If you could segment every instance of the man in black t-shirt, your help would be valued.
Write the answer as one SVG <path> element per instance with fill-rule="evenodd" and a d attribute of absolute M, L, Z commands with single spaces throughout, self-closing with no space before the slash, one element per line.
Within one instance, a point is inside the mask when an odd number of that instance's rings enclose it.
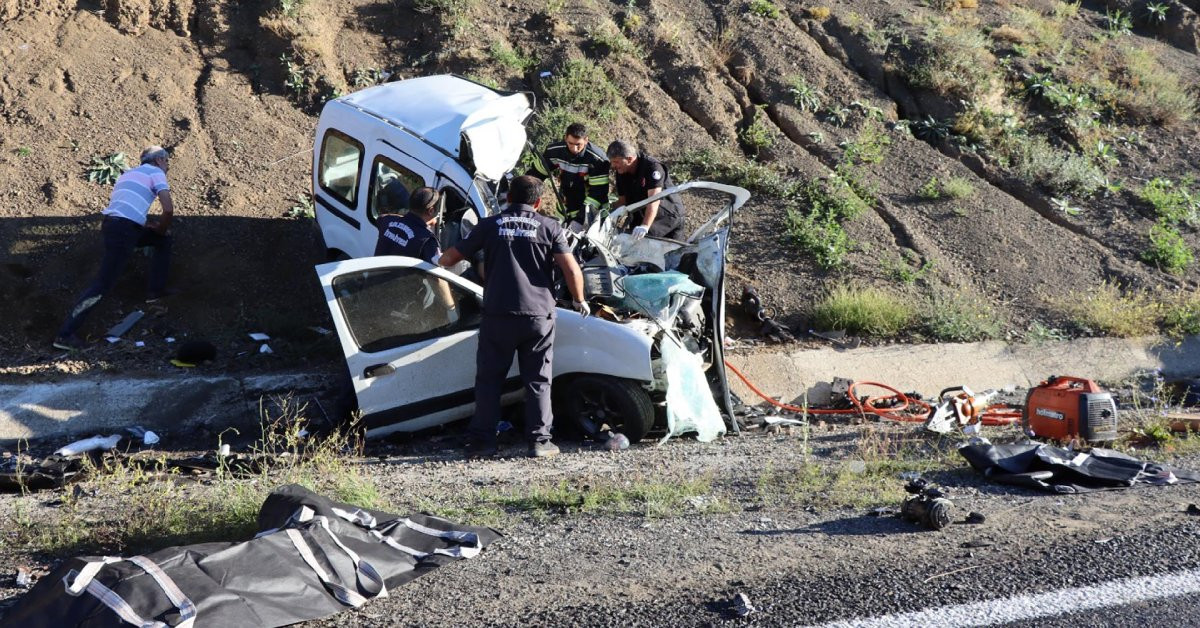
<path fill-rule="evenodd" d="M 436 226 L 440 193 L 429 187 L 420 187 L 409 196 L 401 181 L 395 181 L 384 188 L 381 197 L 381 212 L 388 212 L 381 215 L 378 222 L 379 235 L 374 255 L 398 255 L 418 258 L 436 264 L 441 255 L 440 245 L 432 229 Z M 407 196 L 408 212 L 402 216 L 390 212 L 399 210 L 399 206 L 392 204 L 399 195 L 399 191 L 392 191 L 397 186 Z"/>
<path fill-rule="evenodd" d="M 543 184 L 535 177 L 523 176 L 513 179 L 508 190 L 509 205 L 500 214 L 486 218 L 464 240 L 447 250 L 438 263 L 447 268 L 482 251 L 484 260 L 484 285 L 483 318 L 479 331 L 475 395 L 477 407 L 468 427 L 468 454 L 472 457 L 494 457 L 502 389 L 515 351 L 525 392 L 525 429 L 530 443 L 529 456 L 544 457 L 559 453 L 552 441 L 551 382 L 556 309 L 552 290 L 554 265 L 561 269 L 574 302 L 573 309 L 583 317 L 591 313 L 584 296 L 582 275 L 559 223 L 538 213 Z"/>
<path fill-rule="evenodd" d="M 607 151 L 616 185 L 619 206 L 625 206 L 642 201 L 674 185 L 664 165 L 657 160 L 643 153 L 637 152 L 629 142 L 618 140 L 610 144 Z M 638 240 L 647 235 L 678 240 L 684 239 L 684 221 L 685 211 L 682 201 L 676 193 L 648 204 L 630 213 L 629 218 L 633 237 Z"/>

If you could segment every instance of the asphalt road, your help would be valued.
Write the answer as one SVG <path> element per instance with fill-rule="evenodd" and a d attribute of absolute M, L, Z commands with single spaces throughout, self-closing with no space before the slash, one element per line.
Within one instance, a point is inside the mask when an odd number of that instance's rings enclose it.
<path fill-rule="evenodd" d="M 644 626 L 701 626 L 719 624 L 755 626 L 838 625 L 887 626 L 1004 625 L 1003 615 L 995 613 L 996 608 L 1009 609 L 1031 596 L 1068 590 L 1065 595 L 1052 595 L 1051 604 L 1027 612 L 1035 614 L 1010 626 L 1200 626 L 1200 547 L 1200 518 L 1181 514 L 1177 525 L 1111 537 L 1081 539 L 1014 556 L 974 556 L 976 552 L 966 548 L 963 555 L 971 554 L 966 567 L 906 562 L 903 555 L 879 557 L 884 565 L 872 572 L 810 577 L 798 572 L 755 582 L 738 582 L 719 598 L 685 595 L 655 603 L 618 607 L 594 605 L 555 609 L 529 617 L 527 625 Z M 1173 590 L 1151 590 L 1148 601 L 1106 606 L 1075 614 L 1076 589 L 1139 577 L 1177 574 L 1174 582 L 1165 582 L 1167 587 L 1188 583 L 1192 594 L 1172 598 Z M 736 617 L 729 602 L 738 591 L 746 592 L 756 610 L 745 618 Z M 946 606 L 971 605 L 965 614 L 946 615 Z M 1094 596 L 1118 598 L 1110 586 L 1093 591 Z M 979 609 L 969 603 L 1004 600 L 989 612 L 986 604 Z M 1152 581 L 1151 589 L 1164 583 Z"/>

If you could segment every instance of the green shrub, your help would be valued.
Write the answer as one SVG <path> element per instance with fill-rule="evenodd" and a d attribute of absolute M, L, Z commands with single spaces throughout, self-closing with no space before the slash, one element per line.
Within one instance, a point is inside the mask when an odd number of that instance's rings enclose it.
<path fill-rule="evenodd" d="M 537 59 L 532 56 L 526 56 L 506 42 L 497 41 L 492 43 L 488 49 L 489 55 L 492 60 L 504 67 L 519 72 L 526 72 L 537 64 Z"/>
<path fill-rule="evenodd" d="M 1200 294 L 1192 293 L 1188 294 L 1182 293 L 1177 298 L 1168 302 L 1163 315 L 1162 323 L 1166 332 L 1173 336 L 1195 335 L 1200 334 Z"/>
<path fill-rule="evenodd" d="M 1168 126 L 1191 120 L 1197 109 L 1197 100 L 1176 73 L 1170 72 L 1158 58 L 1148 49 L 1130 46 L 1118 49 L 1115 68 L 1118 72 L 1117 81 L 1122 89 L 1113 90 L 1112 95 L 1119 107 L 1134 120 Z"/>
<path fill-rule="evenodd" d="M 823 93 L 818 89 L 810 85 L 803 76 L 794 76 L 788 81 L 789 85 L 788 90 L 792 97 L 794 105 L 802 111 L 814 113 L 820 109 Z"/>
<path fill-rule="evenodd" d="M 756 154 L 774 145 L 776 138 L 767 121 L 768 117 L 765 112 L 766 104 L 755 107 L 751 120 L 747 126 L 738 133 L 739 140 L 752 152 Z"/>
<path fill-rule="evenodd" d="M 1200 223 L 1200 192 L 1194 191 L 1190 188 L 1190 181 L 1186 179 L 1177 183 L 1165 178 L 1158 177 L 1149 181 L 1137 192 L 1140 198 L 1150 204 L 1159 218 L 1171 222 L 1193 224 Z"/>
<path fill-rule="evenodd" d="M 751 0 L 749 7 L 749 13 L 769 19 L 778 19 L 781 15 L 781 10 L 770 0 Z"/>
<path fill-rule="evenodd" d="M 880 163 L 885 158 L 887 149 L 891 142 L 885 131 L 878 124 L 868 123 L 863 128 L 855 139 L 845 145 L 842 159 L 843 163 L 854 164 L 873 164 Z"/>
<path fill-rule="evenodd" d="M 764 195 L 782 199 L 790 199 L 794 197 L 800 186 L 788 180 L 776 169 L 771 166 L 747 159 L 734 150 L 722 149 L 700 149 L 687 152 L 678 160 L 672 164 L 679 181 L 705 179 L 739 186 L 759 195 Z"/>
<path fill-rule="evenodd" d="M 842 285 L 834 288 L 815 306 L 814 321 L 818 329 L 840 329 L 852 334 L 862 334 L 884 337 L 894 336 L 911 324 L 916 316 L 914 307 L 903 298 L 877 288 Z"/>
<path fill-rule="evenodd" d="M 125 154 L 121 152 L 116 152 L 103 156 L 92 156 L 90 164 L 86 171 L 86 179 L 90 182 L 106 185 L 114 184 L 121 174 L 129 169 Z"/>
<path fill-rule="evenodd" d="M 886 273 L 891 278 L 902 283 L 911 285 L 922 279 L 931 272 L 934 266 L 934 262 L 932 259 L 924 262 L 918 268 L 914 268 L 910 261 L 903 259 L 895 261 L 885 261 L 883 265 Z"/>
<path fill-rule="evenodd" d="M 959 200 L 971 197 L 974 193 L 974 187 L 968 179 L 961 177 L 951 177 L 942 183 L 942 191 L 945 196 L 951 199 Z"/>
<path fill-rule="evenodd" d="M 625 34 L 611 19 L 606 19 L 588 31 L 588 38 L 596 46 L 604 49 L 608 54 L 625 55 L 637 57 L 642 55 L 642 50 L 631 40 Z"/>
<path fill-rule="evenodd" d="M 937 177 L 931 177 L 928 181 L 919 188 L 916 195 L 923 200 L 930 201 L 935 201 L 941 199 L 941 186 Z"/>
<path fill-rule="evenodd" d="M 927 30 L 919 48 L 919 59 L 906 69 L 906 74 L 910 82 L 917 86 L 933 90 L 943 95 L 958 98 L 970 102 L 979 101 L 981 96 L 995 91 L 1000 77 L 996 69 L 996 61 L 990 50 L 990 40 L 975 28 L 967 24 L 939 22 Z"/>
<path fill-rule="evenodd" d="M 542 107 L 529 126 L 529 142 L 540 151 L 542 147 L 560 138 L 566 126 L 574 122 L 582 122 L 593 128 L 603 127 L 612 123 L 621 111 L 622 99 L 620 91 L 601 67 L 588 60 L 571 60 L 544 82 L 543 87 L 546 96 L 540 103 Z M 523 168 L 531 167 L 536 156 L 527 152 L 523 161 Z"/>
<path fill-rule="evenodd" d="M 844 265 L 846 256 L 852 249 L 853 243 L 839 221 L 835 210 L 817 204 L 805 212 L 795 206 L 787 206 L 785 216 L 785 228 L 788 237 L 801 251 L 812 257 L 820 268 L 827 270 L 837 269 Z"/>
<path fill-rule="evenodd" d="M 1142 260 L 1173 274 L 1182 274 L 1193 261 L 1193 252 L 1177 229 L 1164 221 L 1160 221 L 1150 228 L 1149 234 L 1150 246 L 1141 255 Z"/>
<path fill-rule="evenodd" d="M 932 299 L 925 322 L 926 331 L 933 337 L 941 341 L 954 342 L 972 342 L 999 338 L 1003 335 L 1004 323 L 992 307 L 975 297 L 961 294 L 939 294 Z"/>
<path fill-rule="evenodd" d="M 1058 196 L 1089 196 L 1105 185 L 1106 178 L 1103 172 L 1085 156 L 1065 150 L 1056 149 L 1041 137 L 1019 136 L 1004 143 L 999 151 L 1008 162 L 1017 176 L 1028 183 L 1039 185 Z"/>

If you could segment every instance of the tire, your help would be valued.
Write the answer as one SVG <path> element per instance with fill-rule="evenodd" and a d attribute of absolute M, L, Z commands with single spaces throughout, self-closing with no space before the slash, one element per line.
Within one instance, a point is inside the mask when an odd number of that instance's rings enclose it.
<path fill-rule="evenodd" d="M 555 395 L 560 401 L 556 418 L 563 418 L 564 427 L 586 436 L 595 436 L 605 423 L 613 430 L 623 433 L 631 443 L 638 442 L 654 427 L 655 417 L 654 407 L 648 394 L 639 384 L 630 380 L 598 375 L 581 375 L 555 385 Z"/>

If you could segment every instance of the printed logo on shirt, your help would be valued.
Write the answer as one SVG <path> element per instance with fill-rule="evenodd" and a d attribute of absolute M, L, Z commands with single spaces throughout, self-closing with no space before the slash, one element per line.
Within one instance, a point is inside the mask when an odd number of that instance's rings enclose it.
<path fill-rule="evenodd" d="M 657 181 L 661 178 L 661 173 L 658 171 L 654 171 L 651 175 L 652 178 Z"/>
<path fill-rule="evenodd" d="M 503 237 L 517 237 L 531 239 L 536 239 L 538 229 L 541 225 L 536 219 L 518 216 L 503 216 L 498 221 L 499 230 L 498 231 L 499 235 Z"/>
<path fill-rule="evenodd" d="M 405 224 L 397 222 L 388 226 L 383 235 L 403 247 L 408 245 L 409 241 L 415 236 L 414 232 Z M 398 229 L 404 232 L 406 238 L 392 231 L 392 229 Z"/>

